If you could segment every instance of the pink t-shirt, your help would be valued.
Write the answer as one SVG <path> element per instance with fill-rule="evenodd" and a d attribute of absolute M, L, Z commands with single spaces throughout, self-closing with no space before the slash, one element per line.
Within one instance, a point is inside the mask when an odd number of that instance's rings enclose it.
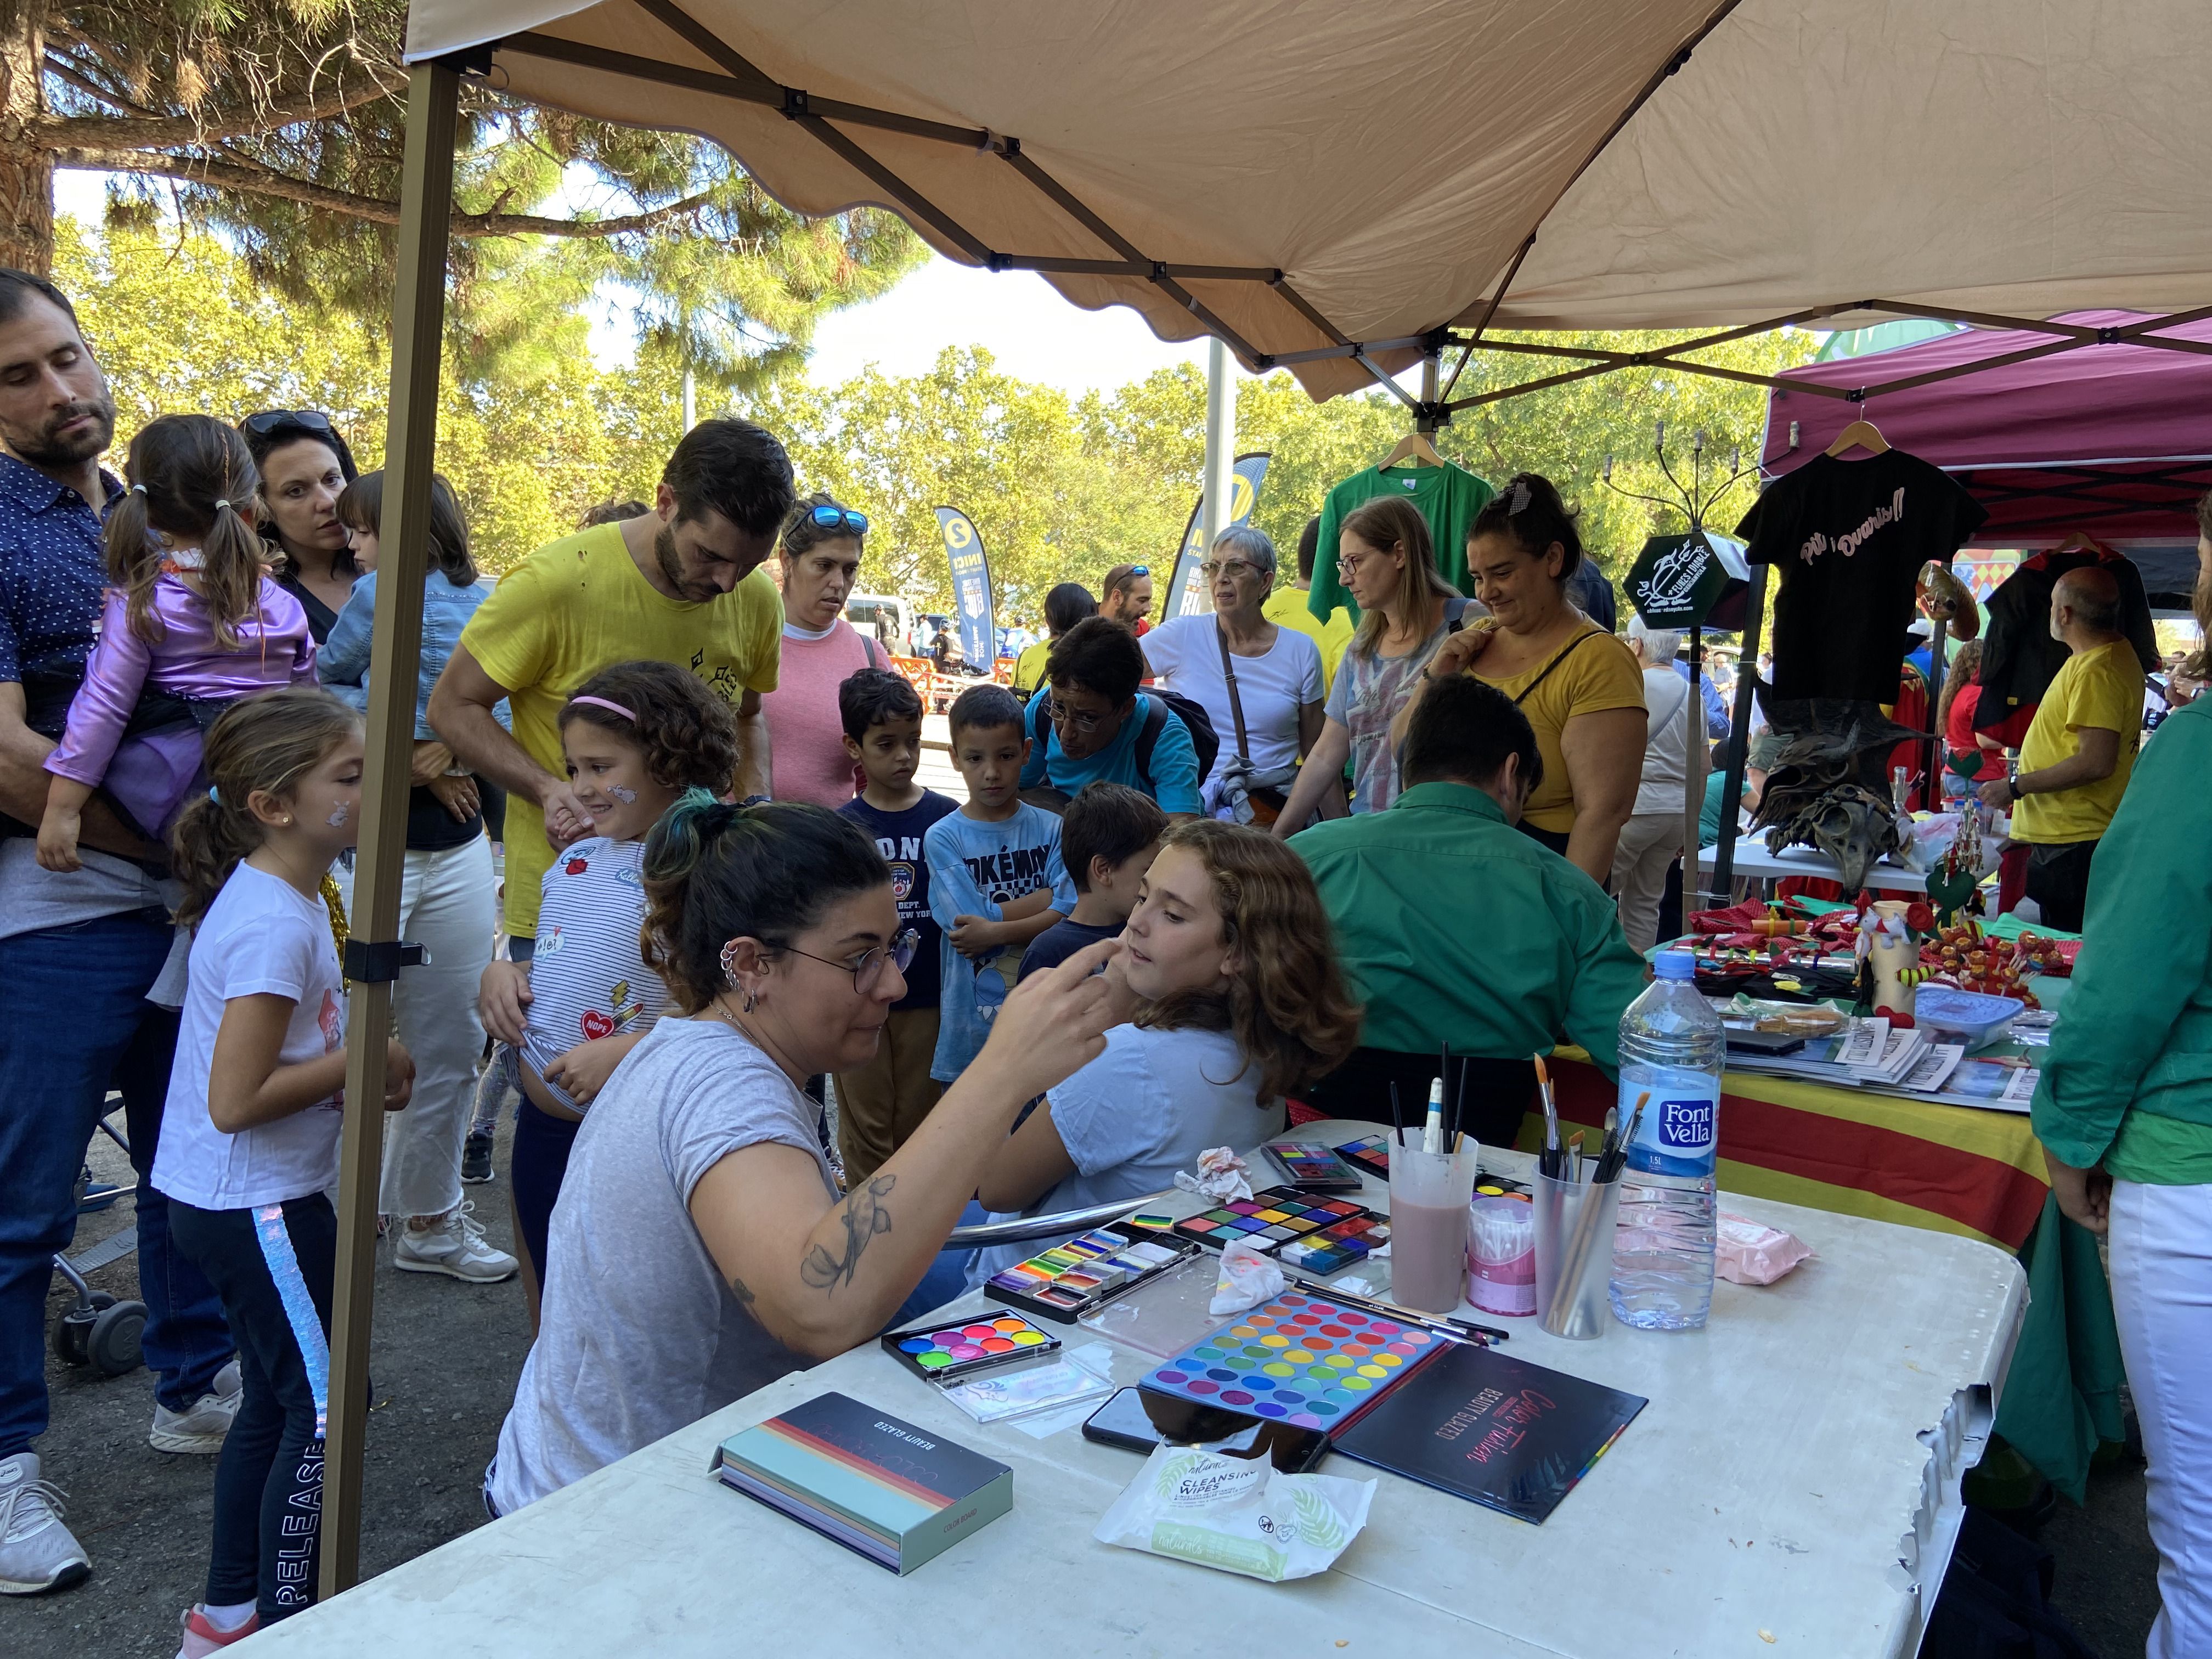
<path fill-rule="evenodd" d="M 858 793 L 855 765 L 845 750 L 837 690 L 843 680 L 860 668 L 890 665 L 879 649 L 871 658 L 868 641 L 841 617 L 827 635 L 816 640 L 785 625 L 776 689 L 762 697 L 771 742 L 773 795 L 775 799 L 807 801 L 836 810 Z"/>

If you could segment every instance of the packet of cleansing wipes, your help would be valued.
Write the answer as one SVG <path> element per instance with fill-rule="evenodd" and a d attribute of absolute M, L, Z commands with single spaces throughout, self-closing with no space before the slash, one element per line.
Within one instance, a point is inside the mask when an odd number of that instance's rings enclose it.
<path fill-rule="evenodd" d="M 1093 1535 L 1101 1542 L 1174 1558 L 1271 1582 L 1310 1576 L 1327 1570 L 1364 1527 L 1376 1483 L 1324 1475 L 1282 1474 L 1264 1459 L 1249 1461 L 1164 1444 L 1156 1447 L 1138 1475 L 1108 1510 Z"/>

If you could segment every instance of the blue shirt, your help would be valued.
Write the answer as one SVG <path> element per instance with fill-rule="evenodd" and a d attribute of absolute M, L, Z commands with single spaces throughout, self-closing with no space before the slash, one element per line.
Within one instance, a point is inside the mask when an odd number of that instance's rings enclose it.
<path fill-rule="evenodd" d="M 65 726 L 67 710 L 95 639 L 106 581 L 101 517 L 78 493 L 12 456 L 0 453 L 0 682 L 24 685 L 31 727 L 57 739 Z M 121 491 L 120 483 L 103 471 L 101 481 L 109 498 Z"/>
<path fill-rule="evenodd" d="M 953 1082 L 982 1048 L 999 1008 L 1017 979 L 1021 952 L 1011 945 L 979 960 L 961 955 L 948 935 L 961 915 L 1002 921 L 1002 906 L 1042 887 L 1052 890 L 1052 907 L 1064 917 L 1073 909 L 1077 897 L 1060 857 L 1059 817 L 1024 803 L 1006 821 L 982 822 L 957 809 L 930 826 L 924 836 L 925 859 L 931 874 L 928 907 L 945 936 L 940 941 L 939 1029 L 931 1076 L 940 1082 Z"/>
<path fill-rule="evenodd" d="M 1701 671 L 1698 676 L 1698 688 L 1701 694 L 1705 711 L 1707 736 L 1715 739 L 1725 738 L 1729 731 L 1729 715 L 1713 681 Z M 1691 675 L 1689 663 L 1677 657 L 1673 663 L 1675 671 L 1686 683 Z"/>
<path fill-rule="evenodd" d="M 959 811 L 957 801 L 938 792 L 925 790 L 921 802 L 902 812 L 884 812 L 857 796 L 836 810 L 855 822 L 873 839 L 889 869 L 902 928 L 911 927 L 917 933 L 916 951 L 904 975 L 907 994 L 893 1005 L 894 1011 L 937 1007 L 939 1000 L 941 930 L 931 910 L 930 867 L 925 848 L 926 834 L 938 821 Z"/>
<path fill-rule="evenodd" d="M 1152 699 L 1140 692 L 1113 740 L 1097 754 L 1075 761 L 1062 753 L 1057 732 L 1044 716 L 1047 697 L 1033 697 L 1025 714 L 1032 750 L 1020 778 L 1024 789 L 1048 783 L 1072 796 L 1091 781 L 1105 781 L 1126 785 L 1153 798 L 1164 813 L 1197 815 L 1202 811 L 1197 757 L 1187 727 L 1172 709 L 1163 708 L 1165 718 L 1152 750 L 1149 779 L 1137 762 L 1137 740 L 1148 718 Z"/>
<path fill-rule="evenodd" d="M 492 589 L 489 581 L 459 587 L 434 569 L 426 575 L 414 738 L 431 741 L 438 737 L 426 718 L 429 696 L 469 619 Z M 377 574 L 372 572 L 358 579 L 316 658 L 317 674 L 324 687 L 366 715 Z M 505 698 L 495 708 L 501 726 L 512 726 Z"/>

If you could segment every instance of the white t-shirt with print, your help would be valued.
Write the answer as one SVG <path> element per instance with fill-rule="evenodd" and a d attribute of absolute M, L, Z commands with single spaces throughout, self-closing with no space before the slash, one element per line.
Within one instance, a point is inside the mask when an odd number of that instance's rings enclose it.
<path fill-rule="evenodd" d="M 1322 703 L 1324 691 L 1322 657 L 1313 638 L 1294 629 L 1279 626 L 1272 647 L 1261 657 L 1231 657 L 1252 763 L 1261 775 L 1291 768 L 1299 759 L 1297 712 L 1302 705 Z M 1195 702 L 1206 710 L 1220 744 L 1211 779 L 1237 751 L 1235 720 L 1221 659 L 1218 625 L 1212 613 L 1174 617 L 1147 633 L 1141 642 L 1147 662 L 1169 689 Z"/>
<path fill-rule="evenodd" d="M 278 1054 L 280 1065 L 318 1060 L 343 1045 L 346 1012 L 343 979 L 326 908 L 280 878 L 242 863 L 229 878 L 195 931 L 189 961 L 189 980 L 152 1177 L 153 1186 L 171 1198 L 207 1210 L 241 1209 L 276 1203 L 329 1189 L 337 1182 L 342 1091 L 296 1113 L 230 1135 L 216 1129 L 209 1114 L 208 1091 L 216 1036 L 228 1000 L 257 994 L 281 995 L 295 1004 Z"/>

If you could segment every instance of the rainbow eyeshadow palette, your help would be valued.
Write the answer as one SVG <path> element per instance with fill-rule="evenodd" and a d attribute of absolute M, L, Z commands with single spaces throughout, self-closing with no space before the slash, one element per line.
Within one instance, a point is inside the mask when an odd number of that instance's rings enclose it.
<path fill-rule="evenodd" d="M 945 1384 L 966 1379 L 981 1372 L 1036 1364 L 1057 1353 L 1062 1343 L 1017 1315 L 976 1318 L 953 1325 L 885 1334 L 880 1340 L 884 1348 L 915 1374 L 931 1382 Z"/>
<path fill-rule="evenodd" d="M 1300 1193 L 1288 1188 L 1274 1188 L 1178 1222 L 1174 1231 L 1182 1237 L 1218 1249 L 1239 1238 L 1303 1271 L 1322 1273 L 1356 1261 L 1389 1240 L 1387 1218 L 1346 1200 Z"/>
<path fill-rule="evenodd" d="M 1452 1345 L 1425 1330 L 1340 1306 L 1322 1297 L 1288 1291 L 1220 1328 L 1141 1377 L 1141 1386 L 1209 1406 L 1223 1407 L 1306 1427 L 1335 1430 L 1437 1352 Z"/>
<path fill-rule="evenodd" d="M 1389 1176 L 1389 1135 L 1378 1132 L 1334 1148 L 1340 1156 L 1386 1182 Z M 1479 1178 L 1477 1195 L 1528 1197 L 1529 1189 L 1524 1183 L 1485 1170 Z"/>
<path fill-rule="evenodd" d="M 1071 1324 L 1081 1315 L 1150 1279 L 1194 1254 L 1193 1246 L 1175 1236 L 1124 1224 L 1120 1228 L 1103 1228 L 1067 1241 L 999 1273 L 987 1282 L 984 1293 L 993 1299 L 1056 1322 Z"/>

